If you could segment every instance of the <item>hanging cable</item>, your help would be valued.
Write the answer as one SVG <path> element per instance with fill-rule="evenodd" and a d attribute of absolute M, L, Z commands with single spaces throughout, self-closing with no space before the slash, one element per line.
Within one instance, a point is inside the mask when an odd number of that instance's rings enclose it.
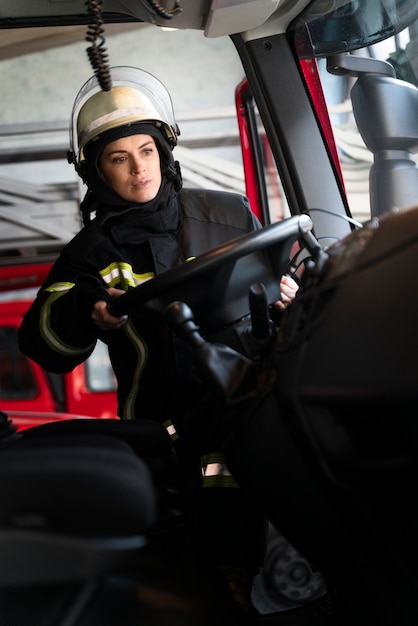
<path fill-rule="evenodd" d="M 183 10 L 178 0 L 176 0 L 174 8 L 170 10 L 165 10 L 158 1 L 154 0 L 146 0 L 149 7 L 159 16 L 165 19 L 171 19 L 179 15 Z"/>
<path fill-rule="evenodd" d="M 108 62 L 108 56 L 105 44 L 104 30 L 103 26 L 104 22 L 101 9 L 102 5 L 102 0 L 86 0 L 86 4 L 90 18 L 90 22 L 87 29 L 86 39 L 91 45 L 87 50 L 87 54 L 91 65 L 98 80 L 99 84 L 103 91 L 110 91 L 112 87 L 112 82 Z"/>

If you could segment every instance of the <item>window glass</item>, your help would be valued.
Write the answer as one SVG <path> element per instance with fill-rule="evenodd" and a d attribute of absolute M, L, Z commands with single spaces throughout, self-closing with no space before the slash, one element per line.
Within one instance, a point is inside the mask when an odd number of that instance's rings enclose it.
<path fill-rule="evenodd" d="M 28 358 L 19 351 L 16 330 L 14 327 L 4 327 L 0 329 L 0 396 L 4 399 L 29 399 L 35 397 L 38 391 L 31 364 Z"/>
<path fill-rule="evenodd" d="M 116 391 L 116 381 L 110 361 L 107 347 L 103 342 L 99 340 L 96 345 L 95 349 L 92 354 L 86 362 L 86 382 L 89 389 L 94 392 Z"/>
<path fill-rule="evenodd" d="M 294 30 L 296 44 L 301 58 L 308 58 L 314 56 L 318 58 L 335 54 L 348 52 L 373 45 L 378 42 L 398 34 L 418 18 L 418 8 L 416 0 L 313 0 L 292 26 Z"/>
<path fill-rule="evenodd" d="M 353 112 L 351 97 L 351 91 L 357 80 L 357 76 L 331 74 L 327 69 L 326 58 L 317 60 L 324 93 L 327 103 L 339 156 L 349 205 L 352 216 L 360 224 L 371 218 L 370 178 L 370 172 L 375 160 L 373 153 L 367 148 L 359 132 Z M 418 70 L 416 50 L 418 45 L 417 28 L 415 24 L 396 36 L 363 49 L 356 54 L 359 56 L 386 61 L 392 64 L 395 70 L 397 79 L 404 80 L 417 86 L 418 82 Z M 411 158 L 416 159 L 417 155 L 413 154 Z"/>

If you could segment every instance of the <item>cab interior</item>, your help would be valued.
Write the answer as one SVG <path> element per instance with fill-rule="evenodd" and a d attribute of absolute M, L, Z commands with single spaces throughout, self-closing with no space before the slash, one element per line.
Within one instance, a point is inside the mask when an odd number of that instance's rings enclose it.
<path fill-rule="evenodd" d="M 313 608 L 312 612 L 277 611 L 263 617 L 268 623 L 346 626 L 363 621 L 371 626 L 413 626 L 418 616 L 416 465 L 416 303 L 412 288 L 418 238 L 417 218 L 418 182 L 416 162 L 418 90 L 415 84 L 398 78 L 400 67 L 372 55 L 373 46 L 409 30 L 413 41 L 418 7 L 408 0 L 337 0 L 121 0 L 48 2 L 44 0 L 12 0 L 0 8 L 1 47 L 18 45 L 40 50 L 49 38 L 83 37 L 88 27 L 94 51 L 90 56 L 93 70 L 105 70 L 108 60 L 102 52 L 106 29 L 121 31 L 133 24 L 201 31 L 202 38 L 230 38 L 242 62 L 245 81 L 240 102 L 248 148 L 243 153 L 248 194 L 268 233 L 277 231 L 279 257 L 291 256 L 301 281 L 301 297 L 283 321 L 274 358 L 277 387 L 255 410 L 245 403 L 245 425 L 234 446 L 230 443 L 239 417 L 233 410 L 224 423 L 229 463 L 240 480 L 265 507 L 267 517 L 322 573 L 329 593 L 337 593 L 335 612 Z M 3 449 L 0 454 L 3 512 L 0 521 L 0 624 L 29 626 L 35 614 L 40 626 L 153 623 L 155 608 L 151 592 L 157 579 L 160 592 L 175 589 L 188 611 L 158 610 L 159 624 L 228 625 L 236 618 L 217 590 L 209 587 L 209 600 L 190 575 L 186 562 L 180 571 L 186 584 L 178 590 L 173 572 L 171 539 L 176 536 L 178 520 L 171 507 L 170 490 L 164 493 L 163 529 L 170 539 L 160 545 L 162 561 L 149 554 L 149 529 L 159 530 L 155 483 L 170 475 L 172 458 L 166 466 L 167 440 L 148 423 L 129 438 L 117 436 L 106 426 L 91 430 L 89 419 L 78 432 L 52 425 L 35 433 L 27 447 L 13 440 L 13 423 L 3 416 Z M 325 63 L 328 74 L 345 79 L 359 133 L 370 155 L 370 219 L 360 225 L 353 216 L 318 66 Z M 272 225 L 261 145 L 266 140 L 285 195 L 288 217 Z M 157 305 L 179 285 L 186 293 L 195 277 L 182 274 L 160 280 L 145 296 Z M 230 259 L 227 249 L 203 259 L 196 271 L 221 266 Z M 146 462 L 141 457 L 141 437 L 155 438 L 155 458 Z M 99 488 L 87 505 L 80 495 L 86 478 Z M 388 292 L 397 284 L 403 297 L 388 305 Z M 247 464 L 255 445 L 259 455 L 257 468 Z M 109 471 L 109 457 L 119 469 L 115 478 Z M 228 397 L 227 377 L 220 382 Z M 123 511 L 117 517 L 109 502 Z M 175 331 L 179 316 L 171 320 Z"/>

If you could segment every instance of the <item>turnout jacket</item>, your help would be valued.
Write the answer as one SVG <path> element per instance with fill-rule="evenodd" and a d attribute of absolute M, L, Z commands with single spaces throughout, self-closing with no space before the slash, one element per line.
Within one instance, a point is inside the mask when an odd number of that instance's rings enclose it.
<path fill-rule="evenodd" d="M 147 215 L 141 214 L 141 207 L 132 207 L 97 218 L 83 228 L 63 249 L 22 322 L 18 333 L 20 349 L 48 371 L 59 373 L 68 372 L 87 358 L 92 352 L 98 338 L 107 344 L 118 385 L 118 416 L 123 419 L 150 417 L 163 421 L 174 418 L 195 405 L 202 392 L 201 383 L 195 374 L 189 349 L 143 307 L 120 330 L 100 331 L 91 320 L 92 306 L 100 299 L 110 300 L 105 288 L 113 287 L 128 290 L 166 270 L 261 226 L 250 211 L 248 200 L 240 194 L 183 188 L 166 208 Z"/>

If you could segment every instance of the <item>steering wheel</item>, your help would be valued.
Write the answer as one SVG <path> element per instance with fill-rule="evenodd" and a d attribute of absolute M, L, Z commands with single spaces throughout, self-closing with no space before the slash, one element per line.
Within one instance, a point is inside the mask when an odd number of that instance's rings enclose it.
<path fill-rule="evenodd" d="M 191 260 L 166 271 L 127 292 L 113 301 L 109 310 L 116 315 L 128 314 L 134 317 L 143 306 L 162 316 L 167 306 L 175 301 L 181 301 L 188 305 L 193 312 L 196 320 L 204 334 L 232 323 L 248 314 L 249 310 L 248 298 L 249 290 L 253 284 L 261 283 L 264 287 L 269 305 L 280 299 L 280 280 L 287 267 L 292 246 L 297 239 L 312 229 L 312 221 L 306 214 L 285 219 L 229 241 Z"/>

